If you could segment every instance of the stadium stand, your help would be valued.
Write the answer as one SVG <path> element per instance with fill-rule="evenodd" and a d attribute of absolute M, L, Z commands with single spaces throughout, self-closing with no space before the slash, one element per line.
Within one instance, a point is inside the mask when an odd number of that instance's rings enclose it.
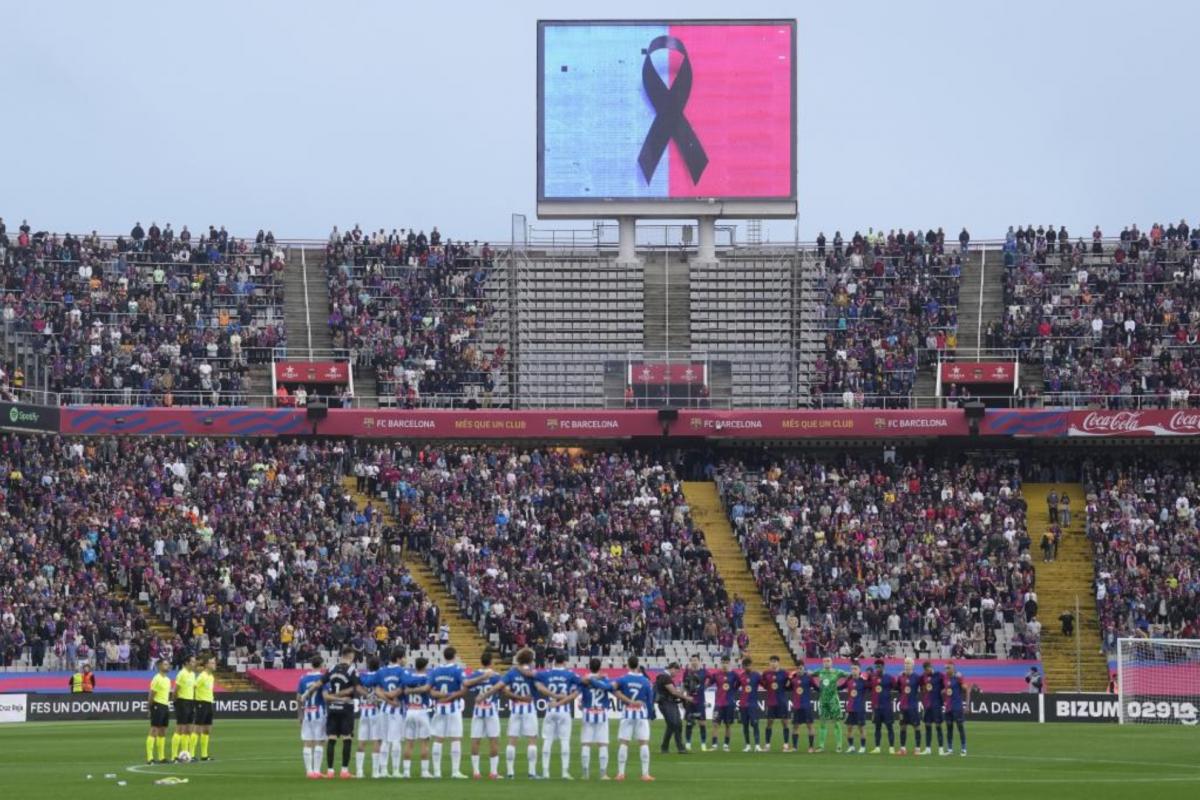
<path fill-rule="evenodd" d="M 1197 536 L 1197 515 L 1200 505 L 1196 460 L 1187 456 L 1166 458 L 1131 455 L 1121 459 L 1092 462 L 1087 470 L 1087 530 L 1094 549 L 1096 605 L 1099 610 L 1104 650 L 1114 654 L 1117 637 L 1200 638 L 1200 540 Z"/>
<path fill-rule="evenodd" d="M 185 227 L 176 234 L 169 225 L 134 226 L 129 235 L 113 239 L 34 232 L 26 222 L 15 238 L 0 242 L 4 266 L 3 319 L 6 343 L 34 354 L 41 374 L 25 376 L 28 387 L 51 390 L 63 403 L 100 403 L 152 405 L 189 405 L 242 404 L 250 365 L 269 363 L 276 347 L 285 345 L 281 274 L 285 256 L 269 234 L 260 232 L 256 243 L 230 237 L 222 227 L 196 237 Z"/>
<path fill-rule="evenodd" d="M 386 494 L 408 548 L 424 553 L 465 612 L 505 654 L 526 644 L 562 646 L 581 665 L 589 655 L 617 656 L 633 652 L 667 660 L 698 649 L 733 648 L 736 636 L 730 625 L 728 599 L 701 536 L 693 526 L 679 482 L 670 465 L 633 451 L 582 453 L 554 448 L 543 449 L 458 447 L 417 449 L 401 445 L 374 449 L 369 463 L 378 467 L 378 482 L 366 486 L 368 494 Z"/>
<path fill-rule="evenodd" d="M 1146 233 L 1133 226 L 1126 228 L 1117 241 L 1106 241 L 1097 227 L 1090 245 L 1080 238 L 1072 245 L 1065 229 L 1009 229 L 1004 247 L 1006 310 L 1003 323 L 989 335 L 989 346 L 1018 348 L 1025 362 L 1043 365 L 1045 404 L 1120 408 L 1194 405 L 1200 385 L 1200 235 L 1183 221 L 1176 225 L 1155 225 Z"/>
<path fill-rule="evenodd" d="M 771 457 L 766 455 L 744 461 L 726 459 L 717 470 L 726 506 L 762 592 L 795 655 L 813 657 L 828 652 L 947 657 L 1038 658 L 1040 623 L 1026 618 L 1025 605 L 1035 581 L 1018 471 L 1011 463 L 928 463 L 921 457 L 898 463 L 841 456 L 804 455 Z"/>
<path fill-rule="evenodd" d="M 348 642 L 373 650 L 372 630 L 384 625 L 391 639 L 421 646 L 439 625 L 436 612 L 410 584 L 406 570 L 390 553 L 380 515 L 373 508 L 356 508 L 341 489 L 345 453 L 342 444 L 287 444 L 272 441 L 112 439 L 82 440 L 7 435 L 3 438 L 5 551 L 28 554 L 3 565 L 4 637 L 11 642 L 19 629 L 26 643 L 14 649 L 13 665 L 36 662 L 35 635 L 68 669 L 82 647 L 95 654 L 112 641 L 131 644 L 139 656 L 129 663 L 143 670 L 158 654 L 211 649 L 232 669 L 262 663 L 270 647 L 292 664 L 313 647 L 334 649 Z M 132 609 L 138 599 L 175 631 L 174 641 L 156 643 Z M 280 631 L 286 623 L 294 627 L 293 648 L 281 648 Z"/>
<path fill-rule="evenodd" d="M 953 354 L 957 346 L 957 310 L 962 269 L 961 253 L 946 253 L 944 231 L 927 231 L 857 233 L 846 243 L 838 232 L 829 247 L 822 236 L 814 252 L 816 266 L 825 288 L 825 305 L 819 328 L 824 333 L 824 348 L 812 366 L 810 389 L 814 405 L 837 407 L 908 407 L 917 369 L 941 353 Z"/>
<path fill-rule="evenodd" d="M 485 408 L 507 402 L 503 373 L 506 350 L 502 340 L 489 342 L 487 327 L 492 319 L 504 320 L 503 309 L 485 289 L 494 267 L 494 255 L 488 243 L 457 243 L 443 238 L 435 226 L 430 234 L 408 230 L 365 234 L 357 226 L 341 235 L 335 226 L 325 252 L 331 309 L 329 319 L 335 350 L 350 351 L 357 363 L 375 370 L 380 404 L 407 407 L 459 407 L 474 403 Z"/>

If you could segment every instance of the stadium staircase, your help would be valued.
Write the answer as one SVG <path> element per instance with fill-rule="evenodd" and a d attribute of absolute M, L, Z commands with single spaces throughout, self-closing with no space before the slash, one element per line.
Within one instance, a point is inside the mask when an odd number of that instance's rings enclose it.
<path fill-rule="evenodd" d="M 215 673 L 218 685 L 227 691 L 240 692 L 260 691 L 261 687 L 251 681 L 243 675 L 236 671 L 219 665 Z M 172 641 L 176 637 L 177 633 L 170 625 L 155 614 L 149 604 L 136 599 L 135 604 L 146 623 L 149 630 L 153 635 L 163 640 Z M 122 587 L 115 587 L 112 592 L 117 599 L 123 600 L 129 597 L 127 593 Z"/>
<path fill-rule="evenodd" d="M 1093 596 L 1094 567 L 1091 548 L 1085 533 L 1085 491 L 1081 484 L 1023 483 L 1022 492 L 1028 506 L 1027 521 L 1036 572 L 1036 592 L 1038 596 L 1038 618 L 1042 623 L 1041 652 L 1047 690 L 1105 692 L 1108 682 L 1107 661 L 1101 650 L 1101 634 Z M 1056 560 L 1047 564 L 1041 560 L 1040 539 L 1050 525 L 1046 497 L 1052 489 L 1068 494 L 1071 500 L 1072 519 L 1060 542 Z M 1078 673 L 1076 667 L 1076 639 L 1062 636 L 1059 616 L 1065 611 L 1075 612 L 1077 598 L 1080 614 L 1076 621 L 1080 635 Z"/>
<path fill-rule="evenodd" d="M 659 249 L 643 254 L 644 315 L 643 348 L 645 352 L 655 354 L 670 354 L 686 357 L 691 348 L 691 317 L 689 265 L 682 253 L 666 249 Z"/>
<path fill-rule="evenodd" d="M 477 627 L 464 613 L 453 596 L 423 558 L 406 549 L 401 556 L 414 581 L 421 590 L 441 611 L 443 620 L 450 619 L 450 644 L 456 648 L 462 661 L 468 664 L 477 663 L 478 656 L 491 647 Z M 383 513 L 385 520 L 390 524 L 395 523 L 383 502 L 373 501 L 367 494 L 356 491 L 356 481 L 353 477 L 344 479 L 344 486 L 359 508 L 371 504 Z M 500 657 L 497 651 L 495 666 L 499 666 Z"/>
<path fill-rule="evenodd" d="M 691 517 L 704 536 L 716 567 L 723 580 L 731 601 L 735 594 L 740 595 L 746 602 L 744 626 L 750 638 L 749 654 L 759 669 L 764 668 L 772 654 L 787 660 L 791 653 L 762 597 L 737 538 L 722 505 L 716 484 L 710 481 L 683 482 L 684 493 L 690 508 Z"/>
<path fill-rule="evenodd" d="M 327 281 L 323 265 L 325 256 L 322 249 L 306 249 L 297 246 L 289 250 L 284 276 L 284 303 L 289 357 L 295 359 L 317 359 L 328 358 L 332 348 L 332 339 L 327 323 L 329 311 L 329 298 Z M 305 280 L 307 274 L 307 304 Z"/>

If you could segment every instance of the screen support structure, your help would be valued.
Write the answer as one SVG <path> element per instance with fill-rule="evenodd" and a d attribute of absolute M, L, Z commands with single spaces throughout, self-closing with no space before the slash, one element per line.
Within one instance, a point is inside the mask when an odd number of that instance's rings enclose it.
<path fill-rule="evenodd" d="M 700 216 L 698 220 L 698 247 L 696 257 L 696 262 L 707 265 L 717 263 L 715 247 L 715 216 Z"/>
<path fill-rule="evenodd" d="M 636 255 L 636 216 L 620 216 L 618 220 L 618 253 L 616 262 L 618 266 L 636 266 L 641 264 Z"/>
<path fill-rule="evenodd" d="M 636 254 L 636 226 L 637 218 L 633 216 L 621 216 L 617 218 L 618 224 L 618 250 L 616 264 L 626 266 L 635 266 L 641 264 Z M 694 263 L 713 266 L 718 263 L 715 245 L 716 216 L 701 216 L 697 218 L 698 236 L 697 249 Z"/>

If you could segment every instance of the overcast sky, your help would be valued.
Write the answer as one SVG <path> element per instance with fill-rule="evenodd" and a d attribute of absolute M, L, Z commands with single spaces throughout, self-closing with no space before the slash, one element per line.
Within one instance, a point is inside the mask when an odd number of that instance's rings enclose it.
<path fill-rule="evenodd" d="M 1000 236 L 1010 223 L 1054 223 L 1080 233 L 1097 223 L 1113 234 L 1124 224 L 1200 218 L 1196 32 L 1200 27 L 1200 2 L 941 1 L 741 2 L 436 2 L 94 2 L 4 2 L 0 71 L 6 81 L 0 132 L 5 162 L 0 180 L 0 214 L 12 229 L 26 216 L 37 230 L 126 232 L 134 221 L 227 227 L 238 235 L 270 227 L 279 237 L 323 237 L 332 226 L 439 228 L 452 237 L 507 240 L 511 214 L 534 211 L 536 19 L 543 18 L 795 17 L 798 21 L 799 233 L 809 240 L 820 230 L 967 225 L 976 238 Z M 770 237 L 791 240 L 792 222 L 775 222 Z"/>

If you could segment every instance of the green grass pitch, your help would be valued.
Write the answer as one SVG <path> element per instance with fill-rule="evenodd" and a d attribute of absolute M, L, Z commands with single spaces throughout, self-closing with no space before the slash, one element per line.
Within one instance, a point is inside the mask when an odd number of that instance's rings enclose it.
<path fill-rule="evenodd" d="M 656 784 L 580 782 L 577 748 L 572 755 L 575 782 L 518 780 L 497 782 L 397 780 L 309 781 L 304 777 L 297 723 L 286 721 L 217 721 L 212 744 L 213 763 L 144 767 L 144 722 L 35 723 L 0 726 L 0 796 L 7 800 L 158 797 L 214 800 L 294 798 L 382 798 L 416 794 L 428 798 L 548 798 L 650 797 L 667 799 L 841 797 L 899 800 L 906 798 L 1053 798 L 1057 800 L 1194 796 L 1200 785 L 1200 729 L 1175 726 L 1122 726 L 1095 724 L 1053 724 L 981 723 L 968 726 L 969 757 L 797 754 L 774 753 L 742 753 L 739 733 L 730 752 L 659 756 L 655 740 L 651 765 Z M 154 779 L 169 775 L 188 777 L 187 785 L 156 786 Z M 639 775 L 636 748 L 632 748 L 629 776 Z M 517 772 L 525 774 L 524 747 L 518 747 Z M 615 768 L 616 745 L 613 741 L 610 771 Z M 464 741 L 464 770 L 470 766 Z M 559 775 L 557 753 L 551 774 Z"/>

